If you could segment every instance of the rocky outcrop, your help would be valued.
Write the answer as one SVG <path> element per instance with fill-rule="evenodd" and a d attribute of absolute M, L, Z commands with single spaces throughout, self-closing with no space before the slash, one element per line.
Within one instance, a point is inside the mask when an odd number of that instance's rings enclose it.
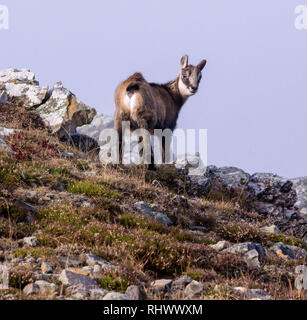
<path fill-rule="evenodd" d="M 2 88 L 6 94 L 9 98 L 13 98 L 13 97 L 22 99 L 22 100 L 27 107 L 32 107 L 40 105 L 46 97 L 48 91 L 48 87 L 41 87 L 35 79 L 35 74 L 26 69 L 21 69 L 21 70 L 9 68 L 4 70 L 0 71 L 0 84 Z"/>
<path fill-rule="evenodd" d="M 300 178 L 292 180 L 270 173 L 260 173 L 250 174 L 245 172 L 241 169 L 233 167 L 224 167 L 208 166 L 204 174 L 197 176 L 190 176 L 188 180 L 190 183 L 190 192 L 195 195 L 209 195 L 215 192 L 221 192 L 231 198 L 236 198 L 246 205 L 248 209 L 253 210 L 259 213 L 266 219 L 277 226 L 282 232 L 286 231 L 293 232 L 293 234 L 306 240 L 307 239 L 306 224 L 307 214 L 306 216 L 307 200 L 307 178 Z"/>
<path fill-rule="evenodd" d="M 12 154 L 1 150 L 0 181 L 0 230 L 3 235 L 0 240 L 0 280 L 0 299 L 79 299 L 85 300 L 204 299 L 269 299 L 292 298 L 296 296 L 292 288 L 303 289 L 306 271 L 303 265 L 307 259 L 306 241 L 306 177 L 292 180 L 268 173 L 249 174 L 235 167 L 204 167 L 198 154 L 178 156 L 175 166 L 161 166 L 151 173 L 133 168 L 104 168 L 96 157 L 89 157 L 47 134 L 45 126 L 24 126 L 28 117 L 14 119 L 19 110 L 26 115 L 30 113 L 43 120 L 54 134 L 78 144 L 83 150 L 104 147 L 103 142 L 98 145 L 101 131 L 114 127 L 112 118 L 95 112 L 80 101 L 60 83 L 37 98 L 39 105 L 33 99 L 34 88 L 20 92 L 20 85 L 41 88 L 30 71 L 9 69 L 1 73 L 0 97 L 1 101 L 0 134 L 0 148 L 12 147 Z M 50 157 L 35 152 L 40 146 L 35 139 L 41 135 L 49 144 L 49 139 L 59 150 Z M 16 137 L 24 149 L 36 145 L 29 152 L 33 157 L 30 162 L 15 158 L 16 149 L 11 141 Z M 285 284 L 289 284 L 291 295 L 287 293 Z M 34 138 L 25 137 L 25 133 L 32 133 Z M 253 277 L 240 277 L 243 273 Z M 220 191 L 220 199 L 215 192 Z"/>
<path fill-rule="evenodd" d="M 149 217 L 152 219 L 153 219 L 162 224 L 169 226 L 173 224 L 171 220 L 169 219 L 167 215 L 163 214 L 164 213 L 157 212 L 149 206 L 146 202 L 142 201 L 141 201 L 134 204 L 134 208 L 136 209 L 144 215 Z"/>
<path fill-rule="evenodd" d="M 206 173 L 206 168 L 203 162 L 200 157 L 199 153 L 194 154 L 196 155 L 186 154 L 178 155 L 177 159 L 175 161 L 175 167 L 179 169 L 183 169 L 188 168 L 188 174 L 191 176 L 200 176 Z"/>
<path fill-rule="evenodd" d="M 56 83 L 50 91 L 47 86 L 40 86 L 38 81 L 36 81 L 34 73 L 26 69 L 11 69 L 0 70 L 0 102 L 4 103 L 10 99 L 18 99 L 27 108 L 35 112 L 41 117 L 45 124 L 51 129 L 52 133 L 57 135 L 61 138 L 67 137 L 78 127 L 91 122 L 96 114 L 96 110 L 86 105 L 76 98 L 75 94 L 64 88 L 61 82 Z"/>
<path fill-rule="evenodd" d="M 97 113 L 93 119 L 91 123 L 80 126 L 77 127 L 75 131 L 71 134 L 70 138 L 73 142 L 75 146 L 76 144 L 81 150 L 86 151 L 96 150 L 99 152 L 100 149 L 105 143 L 99 140 L 99 136 L 104 129 L 113 128 L 114 124 L 113 117 L 101 114 L 102 113 Z M 100 154 L 105 157 L 105 152 L 101 152 Z"/>
<path fill-rule="evenodd" d="M 196 179 L 198 184 L 210 190 L 215 187 L 216 182 L 217 183 L 229 191 L 234 191 L 241 194 L 247 201 L 251 202 L 254 208 L 261 213 L 265 215 L 278 215 L 281 213 L 285 213 L 289 216 L 295 212 L 287 212 L 285 211 L 293 209 L 297 199 L 296 192 L 291 181 L 283 177 L 269 173 L 256 173 L 251 175 L 238 168 L 232 167 L 223 167 L 219 168 L 215 166 L 208 166 L 203 176 Z"/>
<path fill-rule="evenodd" d="M 283 231 L 290 230 L 295 230 L 295 234 L 305 239 L 307 236 L 304 225 L 307 218 L 307 178 L 300 178 L 292 180 L 270 173 L 260 173 L 250 174 L 236 167 L 221 167 L 211 166 L 205 167 L 200 158 L 199 154 L 194 155 L 179 155 L 175 161 L 175 165 L 177 169 L 187 170 L 188 174 L 188 180 L 191 185 L 190 191 L 195 195 L 206 195 L 215 191 L 217 187 L 222 187 L 222 192 L 229 192 L 230 196 L 239 196 L 245 203 L 249 205 L 249 209 L 254 210 L 267 218 L 279 228 Z M 76 134 L 72 137 L 77 140 L 88 150 L 100 147 L 100 161 L 106 164 L 108 156 L 108 146 L 104 141 L 100 141 L 99 137 L 102 131 L 113 127 L 113 121 L 112 117 L 105 115 L 97 114 L 91 124 L 76 128 Z M 135 142 L 131 142 L 131 151 L 129 155 L 125 155 L 124 160 L 127 160 L 129 156 L 132 163 L 138 163 L 139 157 L 135 150 Z"/>
<path fill-rule="evenodd" d="M 303 258 L 303 259 L 307 256 L 307 252 L 304 249 L 294 246 L 287 245 L 281 242 L 278 242 L 269 249 L 280 257 L 284 259 L 294 259 Z"/>
<path fill-rule="evenodd" d="M 175 161 L 176 168 L 184 170 L 188 169 L 189 180 L 195 186 L 191 187 L 195 194 L 207 194 L 216 188 L 216 182 L 225 189 L 229 191 L 239 194 L 251 204 L 251 208 L 266 216 L 273 216 L 282 223 L 286 225 L 289 220 L 300 220 L 302 216 L 307 216 L 307 178 L 300 178 L 292 180 L 270 173 L 260 173 L 250 174 L 236 167 L 221 167 L 211 166 L 205 167 L 200 158 L 199 154 L 194 155 L 179 155 Z M 113 127 L 113 121 L 112 117 L 98 113 L 91 123 L 77 128 L 75 133 L 72 136 L 76 143 L 82 145 L 82 149 L 88 150 L 100 147 L 100 153 L 99 155 L 101 162 L 106 163 L 108 158 L 108 147 L 105 141 L 100 141 L 99 137 L 102 131 Z M 136 142 L 131 142 L 131 151 L 129 155 L 125 155 L 124 159 L 128 161 L 129 156 L 132 163 L 138 163 L 139 157 L 135 150 Z"/>
<path fill-rule="evenodd" d="M 88 276 L 78 272 L 71 269 L 67 269 L 63 270 L 59 277 L 59 280 L 65 285 L 71 286 L 76 285 L 80 285 L 80 284 L 87 289 L 93 289 L 98 288 L 97 282 L 93 280 L 89 277 Z"/>
<path fill-rule="evenodd" d="M 293 185 L 297 195 L 297 201 L 294 205 L 303 215 L 307 216 L 307 175 L 306 177 L 298 178 L 292 180 Z"/>
<path fill-rule="evenodd" d="M 85 125 L 77 127 L 76 129 L 76 133 L 78 134 L 87 136 L 97 141 L 98 143 L 100 133 L 105 129 L 114 127 L 114 124 L 113 117 L 99 113 L 97 113 L 90 124 Z"/>
<path fill-rule="evenodd" d="M 29 70 L 27 69 L 22 69 L 6 68 L 8 69 L 0 70 L 0 82 L 4 83 L 9 82 L 18 82 L 38 84 L 38 83 L 35 79 L 35 74 Z"/>
<path fill-rule="evenodd" d="M 94 117 L 96 113 L 95 109 L 91 108 L 87 106 L 79 100 L 68 90 L 64 88 L 62 83 L 60 81 L 54 85 L 49 98 L 45 103 L 40 105 L 36 110 L 43 120 L 52 130 L 52 132 L 57 134 L 59 138 L 63 138 L 67 136 L 72 132 L 79 126 L 89 123 Z"/>

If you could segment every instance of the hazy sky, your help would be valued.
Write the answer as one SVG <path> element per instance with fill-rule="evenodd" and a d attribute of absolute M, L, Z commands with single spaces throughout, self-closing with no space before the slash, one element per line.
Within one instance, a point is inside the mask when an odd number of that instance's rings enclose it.
<path fill-rule="evenodd" d="M 175 77 L 179 70 L 179 61 L 182 55 L 189 54 L 191 63 L 195 64 L 205 57 L 208 61 L 198 93 L 187 102 L 180 115 L 178 128 L 208 128 L 208 164 L 237 166 L 251 173 L 260 171 L 271 172 L 290 177 L 307 175 L 307 30 L 296 31 L 294 25 L 296 5 L 307 5 L 307 0 L 260 0 L 256 1 L 236 0 L 193 0 L 189 1 L 157 0 L 152 1 L 136 0 L 87 0 L 51 0 L 0 0 L 0 4 L 8 5 L 10 15 L 10 30 L 0 30 L 0 69 L 11 67 L 25 67 L 34 71 L 41 84 L 52 86 L 59 79 L 84 102 L 101 112 L 112 115 L 114 110 L 113 95 L 116 85 L 135 71 L 141 71 L 148 81 L 165 82 Z"/>

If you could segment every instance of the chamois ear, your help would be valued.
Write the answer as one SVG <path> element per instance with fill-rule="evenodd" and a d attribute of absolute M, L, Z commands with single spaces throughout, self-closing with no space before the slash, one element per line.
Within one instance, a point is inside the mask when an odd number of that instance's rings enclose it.
<path fill-rule="evenodd" d="M 203 60 L 199 62 L 197 66 L 198 69 L 201 70 L 204 68 L 207 62 L 206 60 Z"/>
<path fill-rule="evenodd" d="M 188 65 L 188 55 L 184 55 L 181 59 L 180 63 L 181 67 L 181 69 L 183 69 L 187 67 Z"/>

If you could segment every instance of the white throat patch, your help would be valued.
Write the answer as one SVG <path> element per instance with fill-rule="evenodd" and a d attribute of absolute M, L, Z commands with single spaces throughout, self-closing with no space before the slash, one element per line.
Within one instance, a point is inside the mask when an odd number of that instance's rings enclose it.
<path fill-rule="evenodd" d="M 178 86 L 180 94 L 184 97 L 188 97 L 192 95 L 192 94 L 185 84 L 182 82 L 181 75 L 179 78 Z"/>

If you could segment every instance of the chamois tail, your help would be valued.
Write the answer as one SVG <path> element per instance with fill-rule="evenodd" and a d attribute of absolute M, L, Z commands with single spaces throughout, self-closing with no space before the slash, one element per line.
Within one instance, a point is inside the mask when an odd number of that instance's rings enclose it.
<path fill-rule="evenodd" d="M 128 96 L 131 97 L 134 93 L 140 89 L 139 84 L 140 83 L 135 82 L 131 82 L 133 83 L 130 83 L 126 89 Z"/>

